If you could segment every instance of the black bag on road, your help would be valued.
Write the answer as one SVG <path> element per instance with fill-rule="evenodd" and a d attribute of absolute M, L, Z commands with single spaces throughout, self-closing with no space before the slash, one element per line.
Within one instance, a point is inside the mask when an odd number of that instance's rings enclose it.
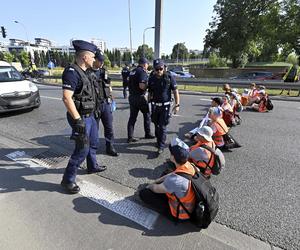
<path fill-rule="evenodd" d="M 219 195 L 215 188 L 211 184 L 209 180 L 203 176 L 200 172 L 195 172 L 197 173 L 193 176 L 183 173 L 175 173 L 186 178 L 190 180 L 194 191 L 196 196 L 196 202 L 195 207 L 192 213 L 187 210 L 181 202 L 179 198 L 175 195 L 178 202 L 180 206 L 182 206 L 185 211 L 190 215 L 190 220 L 198 227 L 203 229 L 207 228 L 217 215 L 219 207 Z"/>

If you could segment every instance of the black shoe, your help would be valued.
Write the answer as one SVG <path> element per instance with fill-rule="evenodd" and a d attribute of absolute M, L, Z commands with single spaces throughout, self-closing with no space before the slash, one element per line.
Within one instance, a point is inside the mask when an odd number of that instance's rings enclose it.
<path fill-rule="evenodd" d="M 63 181 L 61 181 L 61 186 L 65 188 L 69 193 L 74 194 L 78 193 L 80 190 L 79 186 L 74 182 L 75 183 L 67 183 Z"/>
<path fill-rule="evenodd" d="M 155 137 L 155 136 L 151 134 L 147 134 L 147 136 L 146 134 L 144 138 L 147 139 L 154 139 Z"/>
<path fill-rule="evenodd" d="M 127 143 L 137 142 L 139 139 L 132 137 L 133 138 L 128 138 L 127 141 Z"/>
<path fill-rule="evenodd" d="M 87 173 L 90 174 L 106 171 L 105 170 L 108 168 L 105 166 L 97 166 L 99 167 L 89 170 L 88 168 Z"/>
<path fill-rule="evenodd" d="M 110 146 L 108 146 L 106 147 L 106 151 L 107 155 L 114 156 L 115 157 L 119 156 L 119 155 L 115 149 L 111 144 Z"/>

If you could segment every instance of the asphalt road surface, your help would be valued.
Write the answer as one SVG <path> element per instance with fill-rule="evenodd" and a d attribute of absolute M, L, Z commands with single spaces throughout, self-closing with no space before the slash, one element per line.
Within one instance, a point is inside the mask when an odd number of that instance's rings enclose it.
<path fill-rule="evenodd" d="M 242 125 L 232 129 L 231 133 L 244 147 L 225 153 L 226 161 L 226 169 L 218 176 L 213 176 L 212 181 L 219 191 L 221 199 L 220 210 L 216 220 L 218 223 L 266 242 L 271 245 L 286 249 L 300 249 L 300 189 L 299 185 L 300 167 L 299 140 L 300 102 L 274 101 L 274 111 L 265 114 L 250 112 L 242 112 Z M 40 86 L 40 91 L 42 102 L 40 108 L 29 112 L 16 112 L 0 116 L 0 156 L 2 160 L 6 160 L 5 155 L 17 150 L 25 151 L 28 155 L 34 151 L 46 152 L 43 156 L 48 164 L 53 164 L 49 159 L 54 157 L 56 166 L 63 168 L 68 160 L 65 156 L 70 154 L 73 146 L 69 138 L 70 129 L 65 118 L 65 109 L 61 100 L 61 91 L 59 87 L 45 86 Z M 128 102 L 121 97 L 121 91 L 116 91 L 117 110 L 114 115 L 115 145 L 120 154 L 119 158 L 113 158 L 105 155 L 105 150 L 102 126 L 100 130 L 101 145 L 97 156 L 100 164 L 108 165 L 108 170 L 99 175 L 121 187 L 136 189 L 143 183 L 150 182 L 159 176 L 166 167 L 165 161 L 170 156 L 167 149 L 158 159 L 156 155 L 155 140 L 142 139 L 143 135 L 141 114 L 136 124 L 135 136 L 141 138 L 139 142 L 127 145 L 127 134 L 126 130 L 129 112 Z M 168 130 L 168 140 L 176 136 L 183 138 L 183 134 L 196 126 L 204 115 L 210 102 L 209 97 L 193 95 L 181 95 L 181 112 L 172 118 Z M 13 193 L 21 189 L 8 183 L 14 182 L 14 177 L 27 174 L 28 169 L 20 174 L 14 172 L 11 177 L 8 171 L 4 170 L 8 163 L 1 163 L 0 168 L 0 202 L 6 193 Z M 38 178 L 51 180 L 53 185 L 45 186 L 45 190 L 55 191 L 52 186 L 60 182 L 47 173 Z M 61 197 L 51 193 L 54 202 L 51 206 L 59 207 L 59 210 L 64 210 L 66 205 L 61 203 Z M 16 147 L 8 147 L 6 141 L 15 142 Z M 26 215 L 26 205 L 17 209 Z M 37 197 L 45 203 L 42 193 L 38 192 Z M 0 205 L 0 209 L 9 209 L 9 203 L 5 203 L 5 208 Z M 224 249 L 224 246 L 215 245 L 215 249 Z M 80 206 L 84 208 L 84 201 L 78 201 Z M 56 214 L 52 214 L 57 221 L 61 219 Z M 81 213 L 77 220 L 85 220 Z M 40 191 L 37 187 L 30 191 Z M 60 169 L 56 174 L 62 174 Z M 114 216 L 107 216 L 106 220 Z M 93 219 L 90 215 L 88 221 Z M 71 202 L 72 198 L 66 198 Z M 110 248 L 107 244 L 105 249 Z M 30 183 L 27 188 L 30 190 Z M 37 204 L 37 209 L 41 204 Z"/>

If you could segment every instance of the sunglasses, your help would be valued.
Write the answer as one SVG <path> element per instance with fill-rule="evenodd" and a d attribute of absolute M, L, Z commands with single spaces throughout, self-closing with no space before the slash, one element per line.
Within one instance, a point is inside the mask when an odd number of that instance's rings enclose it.
<path fill-rule="evenodd" d="M 160 71 L 164 70 L 164 68 L 155 68 L 155 71 Z"/>

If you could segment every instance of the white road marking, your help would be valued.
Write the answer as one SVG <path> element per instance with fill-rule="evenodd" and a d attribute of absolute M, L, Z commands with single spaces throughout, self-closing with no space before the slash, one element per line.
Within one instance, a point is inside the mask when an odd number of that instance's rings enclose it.
<path fill-rule="evenodd" d="M 80 194 L 85 197 L 110 210 L 144 227 L 149 230 L 153 229 L 159 214 L 152 210 L 142 206 L 130 200 L 125 196 L 117 193 L 84 180 L 78 180 L 81 189 Z M 41 162 L 38 160 L 34 160 L 28 155 L 23 151 L 15 151 L 11 153 L 6 155 L 6 157 L 16 162 L 25 166 L 33 169 L 37 171 L 47 168 L 52 167 Z"/>
<path fill-rule="evenodd" d="M 150 230 L 154 228 L 154 225 L 159 215 L 158 213 L 152 210 L 142 206 L 132 201 L 121 195 L 104 188 L 91 183 L 86 181 L 81 181 L 79 185 L 81 189 L 80 194 L 86 197 L 112 211 Z"/>
<path fill-rule="evenodd" d="M 6 157 L 16 162 L 25 166 L 33 169 L 37 171 L 39 171 L 43 169 L 48 168 L 51 166 L 47 164 L 38 160 L 39 159 L 32 159 L 32 157 L 26 154 L 25 151 L 16 151 L 6 155 Z"/>
<path fill-rule="evenodd" d="M 38 87 L 43 88 L 43 87 L 50 88 L 58 89 L 62 89 L 62 87 L 60 86 L 44 85 L 42 84 L 36 84 Z"/>
<path fill-rule="evenodd" d="M 53 97 L 45 96 L 39 96 L 42 98 L 50 99 L 62 101 L 62 98 Z"/>
<path fill-rule="evenodd" d="M 211 102 L 211 99 L 207 99 L 203 98 L 199 100 L 203 101 L 207 101 Z"/>

